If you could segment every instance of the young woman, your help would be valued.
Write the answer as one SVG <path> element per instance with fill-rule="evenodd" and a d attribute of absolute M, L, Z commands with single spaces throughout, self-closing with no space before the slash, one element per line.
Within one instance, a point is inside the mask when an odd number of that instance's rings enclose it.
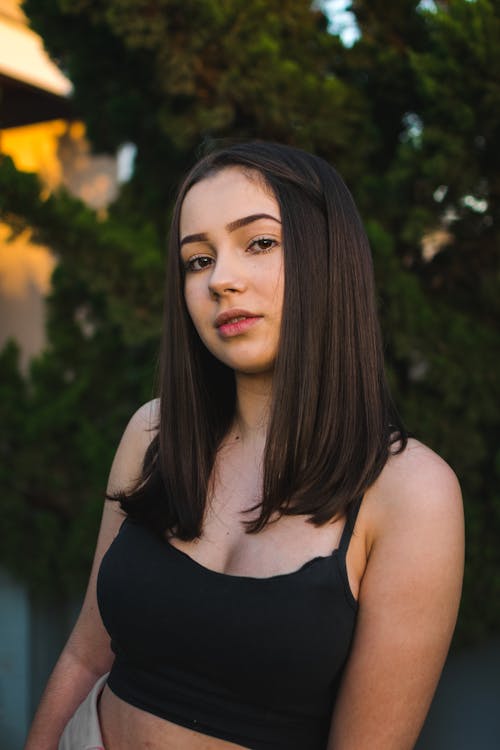
<path fill-rule="evenodd" d="M 432 451 L 406 435 L 393 408 L 385 381 L 368 243 L 351 195 L 334 169 L 321 159 L 292 148 L 264 142 L 225 148 L 200 160 L 181 186 L 172 221 L 159 400 L 141 407 L 127 426 L 113 464 L 93 568 L 81 615 L 53 672 L 32 727 L 25 750 L 104 748 L 108 750 L 222 750 L 226 748 L 281 750 L 408 750 L 414 746 L 442 668 L 457 617 L 463 566 L 463 516 L 458 482 L 449 467 Z"/>

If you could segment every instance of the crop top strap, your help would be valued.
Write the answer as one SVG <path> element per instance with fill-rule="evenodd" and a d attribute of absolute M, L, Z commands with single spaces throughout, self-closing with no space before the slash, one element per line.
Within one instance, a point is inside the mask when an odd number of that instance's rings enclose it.
<path fill-rule="evenodd" d="M 363 495 L 355 499 L 350 505 L 347 511 L 347 517 L 338 548 L 338 552 L 340 556 L 345 558 L 356 521 L 363 497 Z"/>

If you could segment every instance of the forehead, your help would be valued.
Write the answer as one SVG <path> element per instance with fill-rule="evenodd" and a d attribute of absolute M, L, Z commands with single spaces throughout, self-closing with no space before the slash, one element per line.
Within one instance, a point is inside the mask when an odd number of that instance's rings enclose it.
<path fill-rule="evenodd" d="M 260 173 L 254 170 L 247 171 L 237 167 L 228 167 L 203 179 L 190 188 L 183 201 L 180 214 L 180 235 L 200 232 L 204 232 L 248 215 L 259 213 L 267 213 L 280 219 L 279 205 L 271 189 L 265 183 Z"/>

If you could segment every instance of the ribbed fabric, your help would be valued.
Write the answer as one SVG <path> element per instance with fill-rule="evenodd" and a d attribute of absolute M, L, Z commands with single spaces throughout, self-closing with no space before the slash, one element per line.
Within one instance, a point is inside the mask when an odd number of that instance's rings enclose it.
<path fill-rule="evenodd" d="M 110 635 L 116 658 L 108 680 L 109 688 L 125 702 L 183 726 L 257 750 L 325 750 L 332 710 L 353 634 L 357 608 L 347 580 L 345 557 L 360 503 L 352 504 L 339 547 L 328 557 L 316 557 L 292 573 L 263 578 L 226 575 L 209 570 L 145 528 L 126 519 L 102 562 L 96 587 L 102 619 Z"/>

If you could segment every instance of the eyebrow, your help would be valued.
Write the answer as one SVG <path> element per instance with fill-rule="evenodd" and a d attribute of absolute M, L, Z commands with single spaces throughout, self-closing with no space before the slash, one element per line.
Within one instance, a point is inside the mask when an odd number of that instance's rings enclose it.
<path fill-rule="evenodd" d="M 242 227 L 261 219 L 270 219 L 280 224 L 281 224 L 281 221 L 272 215 L 264 213 L 259 213 L 243 217 L 235 220 L 227 224 L 225 228 L 229 232 L 233 232 Z M 195 234 L 187 235 L 180 242 L 181 247 L 187 243 L 208 241 L 208 236 L 206 233 L 199 233 Z"/>

